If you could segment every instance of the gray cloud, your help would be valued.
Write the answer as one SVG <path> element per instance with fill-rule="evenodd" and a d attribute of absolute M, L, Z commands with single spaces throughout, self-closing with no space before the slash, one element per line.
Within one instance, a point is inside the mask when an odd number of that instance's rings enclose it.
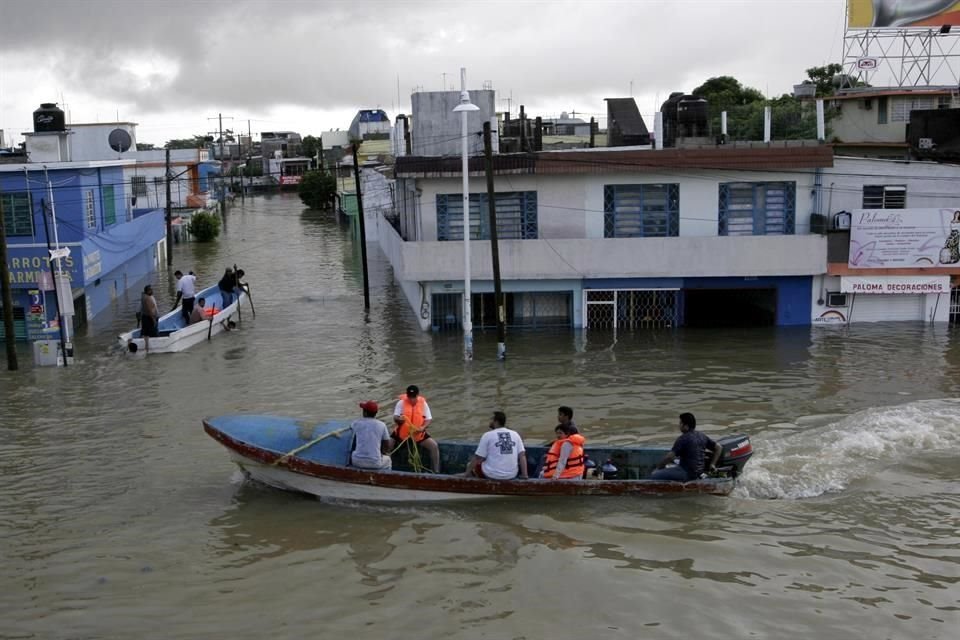
<path fill-rule="evenodd" d="M 691 87 L 712 75 L 729 74 L 777 94 L 802 78 L 804 68 L 828 61 L 833 38 L 834 59 L 839 56 L 839 32 L 843 0 L 564 2 L 395 2 L 205 1 L 167 0 L 160 2 L 9 0 L 4 6 L 0 55 L 28 55 L 53 68 L 63 91 L 128 105 L 139 114 L 218 106 L 258 113 L 278 104 L 330 110 L 392 104 L 396 100 L 398 74 L 403 103 L 407 103 L 411 88 L 440 89 L 444 72 L 448 84 L 458 85 L 457 68 L 467 66 L 471 87 L 491 79 L 502 97 L 512 89 L 517 103 L 602 109 L 602 96 L 625 95 L 632 79 L 635 93 L 650 96 Z M 156 70 L 142 71 L 152 61 L 158 62 Z"/>

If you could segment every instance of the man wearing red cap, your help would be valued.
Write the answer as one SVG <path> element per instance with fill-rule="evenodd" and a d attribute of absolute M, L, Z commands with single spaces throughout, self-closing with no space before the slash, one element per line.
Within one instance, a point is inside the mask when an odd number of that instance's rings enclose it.
<path fill-rule="evenodd" d="M 354 421 L 351 426 L 354 432 L 355 447 L 351 455 L 351 464 L 356 467 L 367 469 L 390 470 L 392 465 L 389 453 L 393 448 L 393 442 L 384 423 L 376 418 L 379 408 L 377 402 L 369 400 L 358 404 L 363 413 L 363 417 Z"/>

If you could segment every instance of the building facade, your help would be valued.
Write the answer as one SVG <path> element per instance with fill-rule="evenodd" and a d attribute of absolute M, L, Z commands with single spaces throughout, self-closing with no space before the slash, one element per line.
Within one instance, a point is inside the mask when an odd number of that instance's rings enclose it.
<path fill-rule="evenodd" d="M 536 327 L 635 328 L 742 325 L 810 325 L 813 281 L 827 273 L 827 237 L 810 231 L 811 215 L 822 210 L 822 174 L 833 165 L 833 150 L 824 145 L 785 147 L 681 149 L 662 150 L 602 149 L 495 156 L 497 228 L 508 325 Z M 396 160 L 396 216 L 379 221 L 378 238 L 423 329 L 455 328 L 461 323 L 464 268 L 459 159 L 409 156 Z M 480 159 L 472 161 L 470 228 L 472 241 L 473 321 L 481 327 L 495 323 L 487 198 Z"/>
<path fill-rule="evenodd" d="M 13 308 L 17 338 L 33 340 L 46 337 L 55 326 L 57 316 L 51 275 L 56 269 L 50 258 L 49 248 L 59 239 L 59 246 L 69 248 L 69 255 L 60 261 L 67 276 L 74 308 L 73 325 L 78 327 L 105 311 L 117 297 L 137 288 L 156 267 L 165 250 L 165 229 L 162 209 L 134 207 L 124 170 L 135 165 L 134 159 L 87 162 L 52 162 L 41 164 L 0 165 L 0 200 L 8 246 L 8 265 L 13 292 Z"/>

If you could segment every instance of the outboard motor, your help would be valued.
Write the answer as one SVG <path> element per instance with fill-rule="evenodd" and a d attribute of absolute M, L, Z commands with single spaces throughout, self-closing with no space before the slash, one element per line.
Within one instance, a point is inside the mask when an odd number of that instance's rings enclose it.
<path fill-rule="evenodd" d="M 716 439 L 717 445 L 723 450 L 717 464 L 717 473 L 722 476 L 736 477 L 741 474 L 744 466 L 753 453 L 752 445 L 748 436 L 741 434 L 737 434 Z M 712 452 L 708 452 L 707 464 L 712 458 Z"/>

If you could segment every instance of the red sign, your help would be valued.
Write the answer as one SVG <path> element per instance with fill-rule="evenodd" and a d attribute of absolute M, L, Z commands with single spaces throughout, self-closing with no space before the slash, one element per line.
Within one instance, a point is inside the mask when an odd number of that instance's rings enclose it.
<path fill-rule="evenodd" d="M 300 183 L 302 179 L 302 176 L 280 176 L 280 185 L 296 185 Z"/>

